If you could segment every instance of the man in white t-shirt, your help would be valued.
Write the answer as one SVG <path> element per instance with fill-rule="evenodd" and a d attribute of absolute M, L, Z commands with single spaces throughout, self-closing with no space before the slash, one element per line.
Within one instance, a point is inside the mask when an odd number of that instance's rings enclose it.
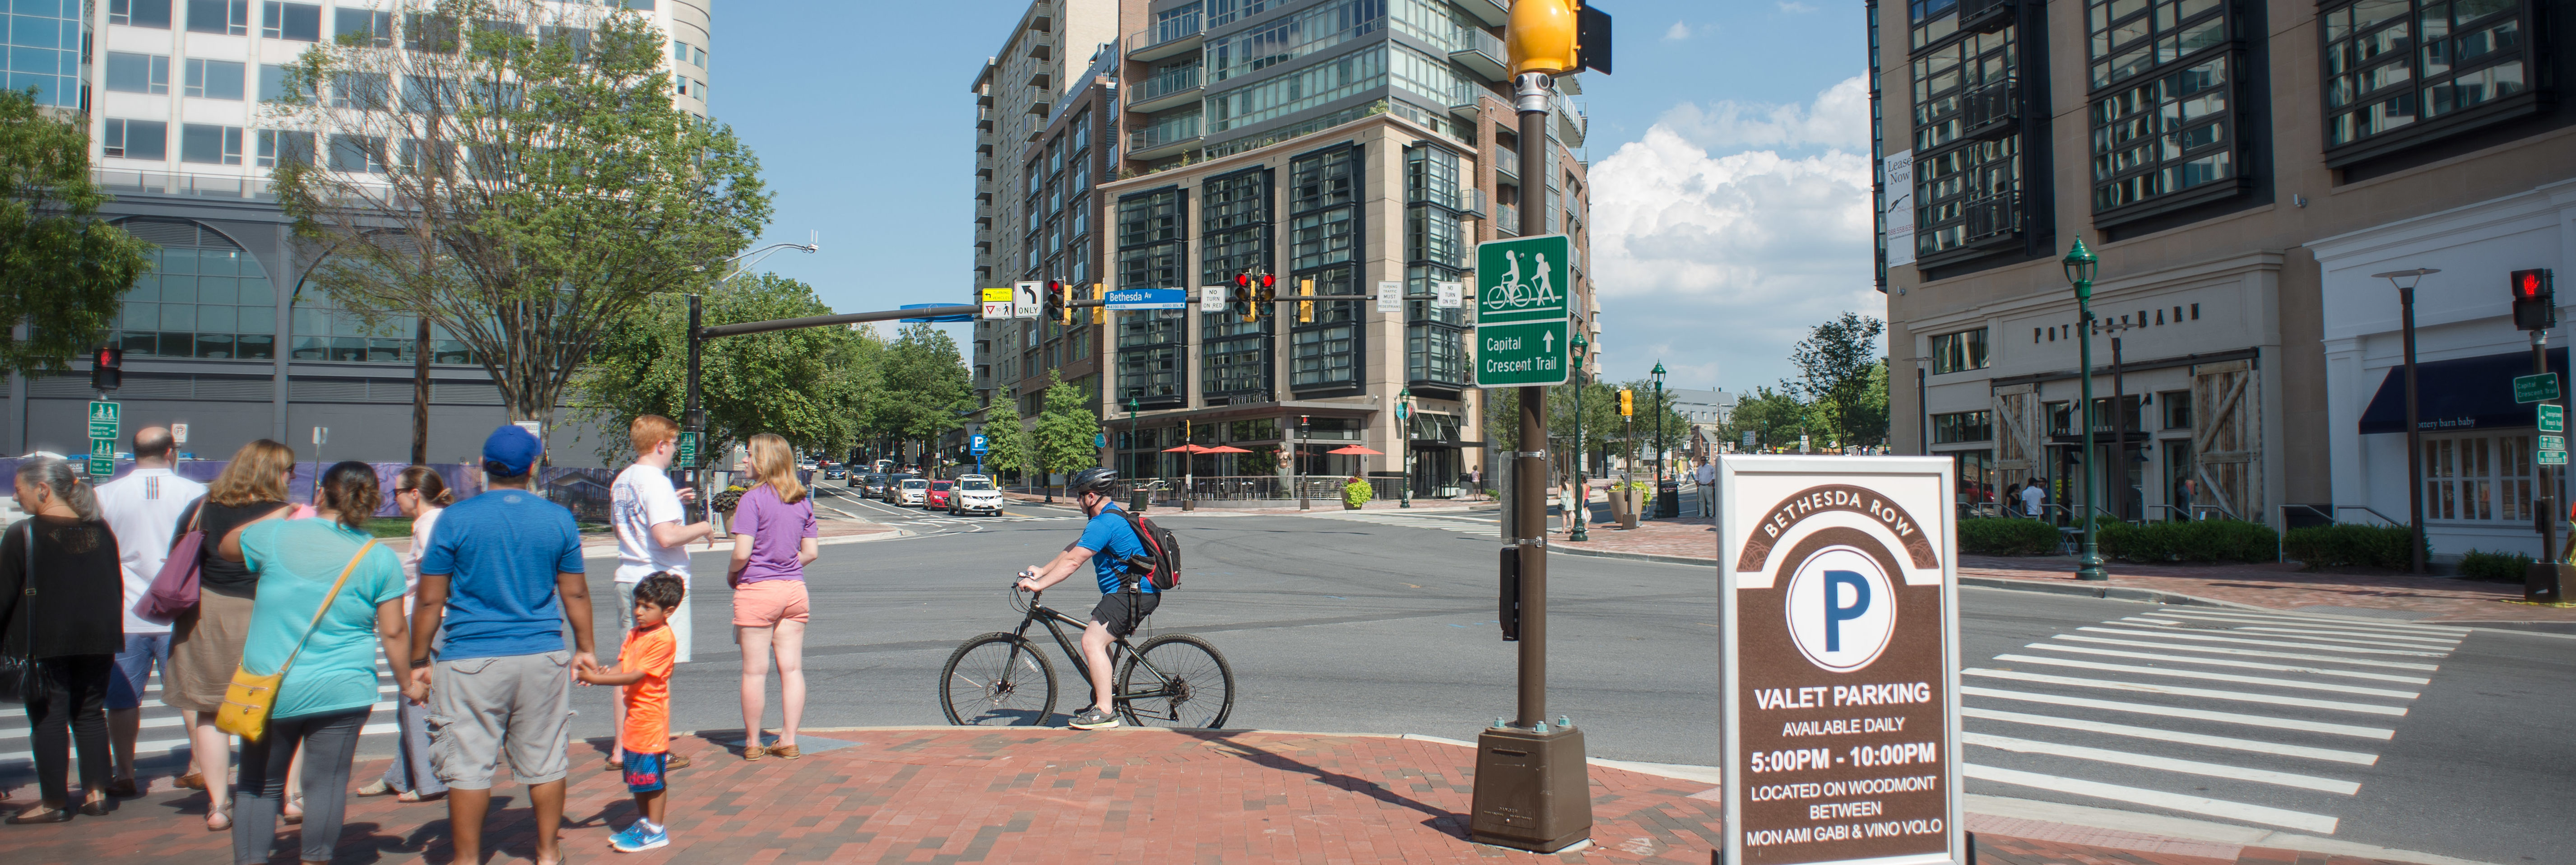
<path fill-rule="evenodd" d="M 1695 498 L 1697 502 L 1699 515 L 1705 517 L 1714 517 L 1716 504 L 1715 497 L 1716 468 L 1712 460 L 1702 460 L 1693 474 L 1696 487 Z"/>
<path fill-rule="evenodd" d="M 136 464 L 124 477 L 96 486 L 95 497 L 102 518 L 118 540 L 123 585 L 125 646 L 116 659 L 106 698 L 114 766 L 111 796 L 139 795 L 134 775 L 135 750 L 139 731 L 141 702 L 156 663 L 167 676 L 172 626 L 144 620 L 131 610 L 148 592 L 163 565 L 180 523 L 207 490 L 203 484 L 176 475 L 172 468 L 173 437 L 165 427 L 150 426 L 137 429 L 132 442 Z M 185 719 L 189 729 L 196 727 L 194 717 Z"/>
<path fill-rule="evenodd" d="M 611 522 L 618 539 L 619 565 L 614 574 L 620 619 L 624 628 L 633 629 L 634 588 L 643 578 L 666 571 L 687 582 L 689 575 L 688 542 L 714 537 L 712 522 L 687 523 L 687 503 L 695 499 L 695 490 L 676 490 L 667 473 L 676 455 L 677 425 L 668 418 L 650 414 L 637 417 L 630 426 L 630 438 L 638 460 L 620 473 L 612 484 Z M 690 591 L 667 619 L 677 640 L 675 663 L 691 660 Z M 612 702 L 615 729 L 624 730 L 624 699 Z M 613 746 L 608 761 L 611 769 L 622 769 L 622 750 Z M 686 758 L 674 758 L 674 769 Z"/>
<path fill-rule="evenodd" d="M 2046 494 L 2040 481 L 2035 479 L 2023 488 L 2020 493 L 2025 514 L 2032 518 L 2040 518 Z"/>

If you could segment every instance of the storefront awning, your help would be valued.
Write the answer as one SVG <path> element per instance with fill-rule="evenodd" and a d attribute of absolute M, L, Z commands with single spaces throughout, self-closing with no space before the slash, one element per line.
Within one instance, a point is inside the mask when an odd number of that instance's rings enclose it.
<path fill-rule="evenodd" d="M 2427 432 L 2535 426 L 2535 407 L 2514 402 L 2512 378 L 2531 374 L 2531 358 L 2528 351 L 2419 363 L 2417 368 L 2418 420 L 2420 429 Z M 2405 433 L 2405 390 L 2403 366 L 2390 367 L 2359 423 L 2360 434 Z M 2548 350 L 2549 367 L 2561 376 L 2563 386 L 2568 366 L 2567 348 Z"/>

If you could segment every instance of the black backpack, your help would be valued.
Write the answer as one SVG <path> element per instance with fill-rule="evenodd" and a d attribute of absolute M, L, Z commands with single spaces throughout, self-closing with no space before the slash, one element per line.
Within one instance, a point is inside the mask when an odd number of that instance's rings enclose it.
<path fill-rule="evenodd" d="M 1177 536 L 1140 515 L 1121 509 L 1117 512 L 1125 519 L 1145 548 L 1146 554 L 1126 557 L 1125 566 L 1129 575 L 1147 580 L 1159 592 L 1175 589 L 1180 583 L 1182 565 Z"/>

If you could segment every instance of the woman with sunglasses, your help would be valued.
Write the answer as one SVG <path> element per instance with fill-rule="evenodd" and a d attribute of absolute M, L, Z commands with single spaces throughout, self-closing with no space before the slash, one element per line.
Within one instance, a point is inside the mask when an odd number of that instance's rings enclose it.
<path fill-rule="evenodd" d="M 401 802 L 431 801 L 443 797 L 447 790 L 429 763 L 430 736 L 426 727 L 427 707 L 404 700 L 394 701 L 399 731 L 398 753 L 381 778 L 357 790 L 363 796 L 393 795 Z M 428 547 L 432 530 L 452 496 L 442 476 L 432 468 L 416 465 L 401 470 L 391 493 L 400 514 L 412 519 L 410 546 L 401 559 L 406 585 L 404 612 L 407 619 L 411 613 L 420 577 L 419 565 Z"/>

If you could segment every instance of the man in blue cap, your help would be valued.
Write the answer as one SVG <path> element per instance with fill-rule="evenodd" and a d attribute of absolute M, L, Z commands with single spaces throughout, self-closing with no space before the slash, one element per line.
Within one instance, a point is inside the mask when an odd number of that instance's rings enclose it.
<path fill-rule="evenodd" d="M 455 862 L 480 863 L 482 830 L 495 768 L 506 752 L 514 779 L 528 787 L 539 829 L 534 859 L 541 864 L 562 861 L 557 837 L 565 800 L 572 673 L 597 667 L 578 528 L 570 512 L 531 491 L 531 480 L 543 446 L 531 431 L 506 424 L 489 435 L 482 451 L 487 490 L 446 509 L 423 557 L 413 624 L 414 680 L 433 687 L 430 713 L 442 722 L 430 752 L 438 777 L 447 784 Z M 444 621 L 445 645 L 431 665 L 429 647 Z M 563 634 L 568 622 L 574 646 L 568 651 Z"/>

